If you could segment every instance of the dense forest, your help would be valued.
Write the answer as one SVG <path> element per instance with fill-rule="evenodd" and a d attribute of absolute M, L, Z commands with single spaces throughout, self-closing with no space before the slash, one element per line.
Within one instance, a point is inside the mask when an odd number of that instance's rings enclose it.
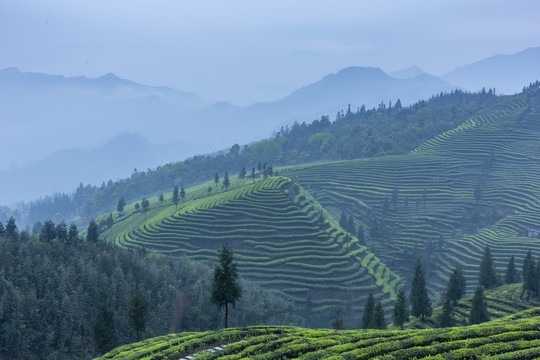
<path fill-rule="evenodd" d="M 220 328 L 222 316 L 210 300 L 212 273 L 212 264 L 192 262 L 186 259 L 174 260 L 153 255 L 114 248 L 100 241 L 87 241 L 79 236 L 73 226 L 66 232 L 72 236 L 64 236 L 64 225 L 47 221 L 39 236 L 23 230 L 19 232 L 13 219 L 9 219 L 7 224 L 0 226 L 0 359 L 57 359 L 80 358 L 83 347 L 87 358 L 100 354 L 117 345 L 136 341 L 136 331 L 130 324 L 129 307 L 138 291 L 149 305 L 146 326 L 141 338 L 176 332 L 215 329 Z M 229 321 L 233 327 L 258 324 L 289 324 L 302 325 L 303 321 L 289 302 L 253 284 L 242 281 L 243 295 L 231 311 Z"/>
<path fill-rule="evenodd" d="M 129 202 L 164 191 L 172 191 L 175 185 L 189 186 L 213 178 L 214 174 L 250 172 L 254 169 L 260 171 L 265 163 L 275 166 L 290 165 L 314 162 L 372 157 L 393 154 L 401 154 L 412 150 L 427 140 L 458 125 L 484 107 L 496 103 L 500 99 L 493 90 L 471 93 L 456 90 L 449 93 L 441 93 L 426 101 L 421 101 L 404 108 L 398 99 L 395 104 L 382 102 L 377 108 L 367 109 L 363 106 L 354 110 L 350 107 L 337 113 L 333 122 L 328 115 L 309 123 L 298 123 L 283 127 L 270 138 L 243 147 L 235 143 L 230 149 L 216 154 L 195 156 L 184 161 L 164 165 L 152 170 L 142 171 L 135 170 L 130 178 L 114 181 L 110 180 L 98 187 L 80 184 L 73 194 L 57 194 L 23 205 L 19 211 L 19 221 L 29 224 L 51 218 L 58 221 L 80 217 L 86 222 L 98 214 L 112 211 L 121 195 Z"/>

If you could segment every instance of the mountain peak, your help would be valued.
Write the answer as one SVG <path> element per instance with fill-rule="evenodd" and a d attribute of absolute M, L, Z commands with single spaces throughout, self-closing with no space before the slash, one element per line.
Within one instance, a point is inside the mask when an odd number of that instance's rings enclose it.
<path fill-rule="evenodd" d="M 427 73 L 422 70 L 422 69 L 415 65 L 408 67 L 400 70 L 389 73 L 390 76 L 394 78 L 401 79 L 408 79 L 416 77 L 420 75 L 423 75 Z"/>

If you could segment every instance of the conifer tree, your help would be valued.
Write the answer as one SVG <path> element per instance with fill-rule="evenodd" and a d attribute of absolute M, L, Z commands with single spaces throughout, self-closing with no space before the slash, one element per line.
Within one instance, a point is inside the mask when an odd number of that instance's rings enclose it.
<path fill-rule="evenodd" d="M 149 309 L 149 304 L 143 292 L 138 288 L 137 288 L 134 294 L 131 298 L 128 305 L 127 314 L 129 325 L 135 330 L 136 334 L 136 341 L 139 341 L 140 337 L 139 338 L 140 333 L 144 331 L 146 327 L 146 322 Z"/>
<path fill-rule="evenodd" d="M 175 185 L 172 196 L 172 201 L 174 205 L 175 203 L 175 208 L 177 208 L 179 197 L 179 190 L 177 185 Z"/>
<path fill-rule="evenodd" d="M 405 322 L 409 320 L 409 313 L 406 295 L 403 287 L 400 287 L 397 294 L 397 299 L 394 305 L 393 313 L 394 325 L 398 326 L 402 329 Z"/>
<path fill-rule="evenodd" d="M 113 348 L 115 344 L 114 315 L 110 301 L 105 291 L 101 290 L 94 309 L 92 320 L 92 330 L 95 347 L 99 353 L 104 353 Z"/>
<path fill-rule="evenodd" d="M 360 244 L 365 245 L 365 233 L 362 225 L 360 225 L 358 229 L 357 237 L 360 243 Z"/>
<path fill-rule="evenodd" d="M 242 167 L 241 171 L 239 173 L 239 179 L 244 179 L 246 176 L 247 172 L 245 167 Z"/>
<path fill-rule="evenodd" d="M 71 223 L 71 224 L 68 231 L 68 242 L 70 243 L 74 243 L 79 240 L 79 235 L 77 226 L 73 223 Z"/>
<path fill-rule="evenodd" d="M 381 302 L 379 302 L 375 305 L 372 322 L 370 328 L 377 329 L 386 329 L 387 325 L 385 320 L 384 313 Z"/>
<path fill-rule="evenodd" d="M 374 314 L 375 304 L 374 297 L 372 293 L 370 293 L 365 304 L 363 313 L 362 318 L 362 328 L 365 329 L 369 329 L 371 326 L 373 320 Z"/>
<path fill-rule="evenodd" d="M 534 294 L 538 294 L 538 276 L 536 267 L 534 259 L 532 258 L 532 254 L 530 250 L 529 250 L 525 258 L 523 265 L 523 290 L 528 291 Z"/>
<path fill-rule="evenodd" d="M 455 306 L 457 303 L 457 301 L 463 297 L 465 293 L 466 287 L 465 279 L 462 273 L 461 267 L 456 267 L 450 277 L 447 287 L 446 293 L 446 297 L 450 299 L 451 303 Z"/>
<path fill-rule="evenodd" d="M 354 223 L 354 220 L 352 216 L 350 215 L 347 222 L 347 227 L 346 229 L 349 233 L 354 234 L 356 231 Z"/>
<path fill-rule="evenodd" d="M 341 216 L 339 222 L 340 226 L 345 230 L 347 229 L 347 217 L 344 211 L 342 211 Z"/>
<path fill-rule="evenodd" d="M 146 213 L 148 212 L 149 208 L 150 205 L 148 200 L 144 198 L 143 199 L 141 203 L 143 212 L 146 218 Z"/>
<path fill-rule="evenodd" d="M 238 281 L 237 265 L 233 260 L 233 253 L 231 249 L 224 244 L 218 252 L 219 263 L 214 267 L 214 275 L 212 285 L 211 298 L 211 302 L 218 306 L 221 310 L 224 306 L 225 310 L 224 321 L 224 327 L 228 328 L 228 305 L 231 304 L 234 306 L 236 302 L 240 297 L 242 293 L 241 287 Z"/>
<path fill-rule="evenodd" d="M 186 192 L 183 185 L 182 184 L 180 191 L 180 197 L 182 201 L 183 202 L 185 198 L 186 194 Z"/>
<path fill-rule="evenodd" d="M 8 237 L 12 239 L 16 239 L 18 236 L 17 228 L 15 220 L 13 216 L 10 216 L 10 217 L 7 221 L 5 229 L 5 233 L 7 236 Z"/>
<path fill-rule="evenodd" d="M 163 204 L 164 200 L 164 196 L 162 192 L 160 192 L 159 199 L 160 203 Z"/>
<path fill-rule="evenodd" d="M 505 279 L 505 284 L 510 284 L 519 282 L 519 275 L 515 267 L 515 263 L 514 256 L 512 255 L 508 263 L 506 271 L 504 281 Z"/>
<path fill-rule="evenodd" d="M 495 270 L 493 266 L 493 262 L 490 247 L 486 245 L 480 265 L 479 281 L 479 285 L 486 289 L 489 289 L 497 286 L 498 282 L 497 276 Z"/>
<path fill-rule="evenodd" d="M 442 311 L 439 315 L 437 319 L 437 323 L 439 327 L 449 327 L 453 326 L 453 315 L 452 315 L 454 304 L 453 305 L 453 300 L 449 295 L 447 292 L 444 297 L 442 309 Z"/>
<path fill-rule="evenodd" d="M 228 171 L 225 171 L 225 173 L 223 181 L 223 186 L 224 186 L 226 191 L 227 191 L 229 186 L 230 186 L 230 180 L 228 175 Z"/>
<path fill-rule="evenodd" d="M 469 316 L 469 322 L 472 326 L 472 324 L 478 324 L 484 322 L 489 321 L 489 316 L 487 310 L 487 302 L 485 297 L 483 288 L 480 286 L 478 286 L 473 297 L 471 306 L 471 310 Z"/>
<path fill-rule="evenodd" d="M 413 316 L 421 318 L 422 320 L 430 316 L 432 312 L 432 308 L 428 297 L 424 273 L 420 259 L 418 259 L 416 263 L 414 276 L 413 278 L 411 292 L 410 296 L 411 308 L 411 313 Z"/>
<path fill-rule="evenodd" d="M 93 220 L 90 221 L 87 231 L 86 241 L 89 242 L 94 243 L 98 242 L 98 227 L 95 221 Z"/>
<path fill-rule="evenodd" d="M 119 212 L 123 212 L 124 208 L 126 204 L 124 196 L 121 196 L 118 201 L 117 204 L 117 211 Z"/>
<path fill-rule="evenodd" d="M 217 188 L 217 186 L 219 183 L 219 176 L 217 172 L 216 171 L 214 178 L 214 180 L 216 188 Z"/>

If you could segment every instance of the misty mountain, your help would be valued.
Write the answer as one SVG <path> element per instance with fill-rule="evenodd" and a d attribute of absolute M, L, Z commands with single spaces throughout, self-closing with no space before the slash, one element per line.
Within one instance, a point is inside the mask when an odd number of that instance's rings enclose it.
<path fill-rule="evenodd" d="M 67 148 L 96 146 L 117 134 L 125 131 L 143 134 L 155 143 L 177 140 L 170 136 L 161 142 L 161 132 L 171 133 L 166 129 L 177 122 L 181 114 L 188 109 L 204 107 L 205 103 L 198 95 L 163 87 L 144 86 L 109 74 L 96 78 L 56 76 L 30 73 L 22 73 L 12 67 L 0 71 L 0 117 L 2 121 L 2 132 L 10 136 L 5 136 L 0 144 L 0 152 L 6 155 L 0 159 L 0 169 L 10 167 L 21 166 L 30 161 L 34 161 L 56 151 Z"/>
<path fill-rule="evenodd" d="M 231 124 L 250 131 L 252 140 L 267 136 L 272 132 L 287 124 L 291 124 L 295 121 L 311 121 L 319 118 L 323 115 L 329 115 L 333 119 L 338 111 L 346 109 L 350 103 L 353 111 L 365 104 L 368 108 L 377 107 L 382 101 L 387 105 L 389 101 L 396 102 L 399 98 L 404 106 L 429 97 L 436 93 L 453 90 L 450 84 L 436 77 L 425 74 L 421 74 L 409 79 L 399 79 L 389 76 L 379 68 L 367 67 L 350 67 L 333 74 L 328 75 L 316 82 L 303 87 L 293 92 L 289 95 L 277 101 L 258 103 L 242 108 L 226 103 L 217 103 L 203 110 L 201 118 L 205 120 L 210 126 L 209 120 L 220 118 L 221 121 L 212 123 L 214 130 L 219 128 L 220 137 L 228 137 L 239 143 L 249 141 L 249 138 L 240 139 L 237 128 L 231 128 Z"/>
<path fill-rule="evenodd" d="M 179 161 L 193 155 L 230 147 L 233 143 L 244 144 L 267 137 L 284 125 L 299 121 L 310 121 L 329 114 L 333 118 L 336 113 L 351 104 L 353 111 L 364 104 L 369 108 L 400 99 L 403 106 L 451 88 L 449 84 L 435 77 L 423 74 L 407 79 L 398 79 L 391 77 L 378 68 L 351 67 L 325 77 L 319 81 L 301 88 L 281 100 L 240 107 L 224 102 L 215 103 L 208 106 L 197 95 L 168 88 L 144 86 L 109 74 L 96 78 L 55 76 L 20 72 L 12 67 L 0 71 L 0 115 L 4 134 L 8 134 L 0 144 L 0 151 L 5 155 L 0 160 L 2 189 L 10 189 L 0 193 L 0 204 L 49 194 L 54 191 L 67 191 L 77 186 L 81 181 L 86 184 L 98 184 L 107 179 L 129 176 L 133 168 L 154 167 L 164 162 Z M 110 145 L 100 146 L 116 135 L 125 132 L 141 134 L 149 143 L 139 140 L 122 147 L 122 151 L 112 151 Z M 155 146 L 155 144 L 191 144 L 177 146 L 170 150 L 172 145 Z M 17 177 L 25 177 L 26 181 L 17 181 Z M 30 181 L 38 173 L 38 180 Z"/>
<path fill-rule="evenodd" d="M 526 86 L 540 78 L 540 47 L 534 47 L 509 55 L 496 55 L 474 63 L 460 67 L 445 75 L 442 78 L 454 85 L 470 91 L 477 91 L 483 88 L 495 88 L 497 93 L 512 94 L 520 91 Z"/>
<path fill-rule="evenodd" d="M 192 151 L 198 150 L 193 144 L 183 143 L 173 143 L 154 145 L 142 136 L 124 133 L 118 135 L 99 146 L 90 148 L 73 148 L 57 151 L 37 161 L 32 162 L 22 167 L 9 170 L 0 170 L 0 184 L 2 205 L 20 201 L 24 201 L 59 192 L 72 192 L 81 183 L 98 185 L 109 180 L 129 177 L 136 168 L 140 171 L 177 160 L 179 156 L 184 157 Z"/>

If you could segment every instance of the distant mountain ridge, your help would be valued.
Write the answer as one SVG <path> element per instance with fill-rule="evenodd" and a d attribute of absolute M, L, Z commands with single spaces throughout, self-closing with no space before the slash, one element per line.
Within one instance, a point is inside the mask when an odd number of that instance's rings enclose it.
<path fill-rule="evenodd" d="M 495 88 L 498 93 L 511 94 L 519 92 L 530 83 L 540 79 L 540 47 L 532 47 L 522 51 L 508 55 L 496 55 L 474 63 L 459 67 L 447 74 L 442 76 L 443 79 L 455 85 L 470 91 L 477 91 L 483 88 Z"/>

